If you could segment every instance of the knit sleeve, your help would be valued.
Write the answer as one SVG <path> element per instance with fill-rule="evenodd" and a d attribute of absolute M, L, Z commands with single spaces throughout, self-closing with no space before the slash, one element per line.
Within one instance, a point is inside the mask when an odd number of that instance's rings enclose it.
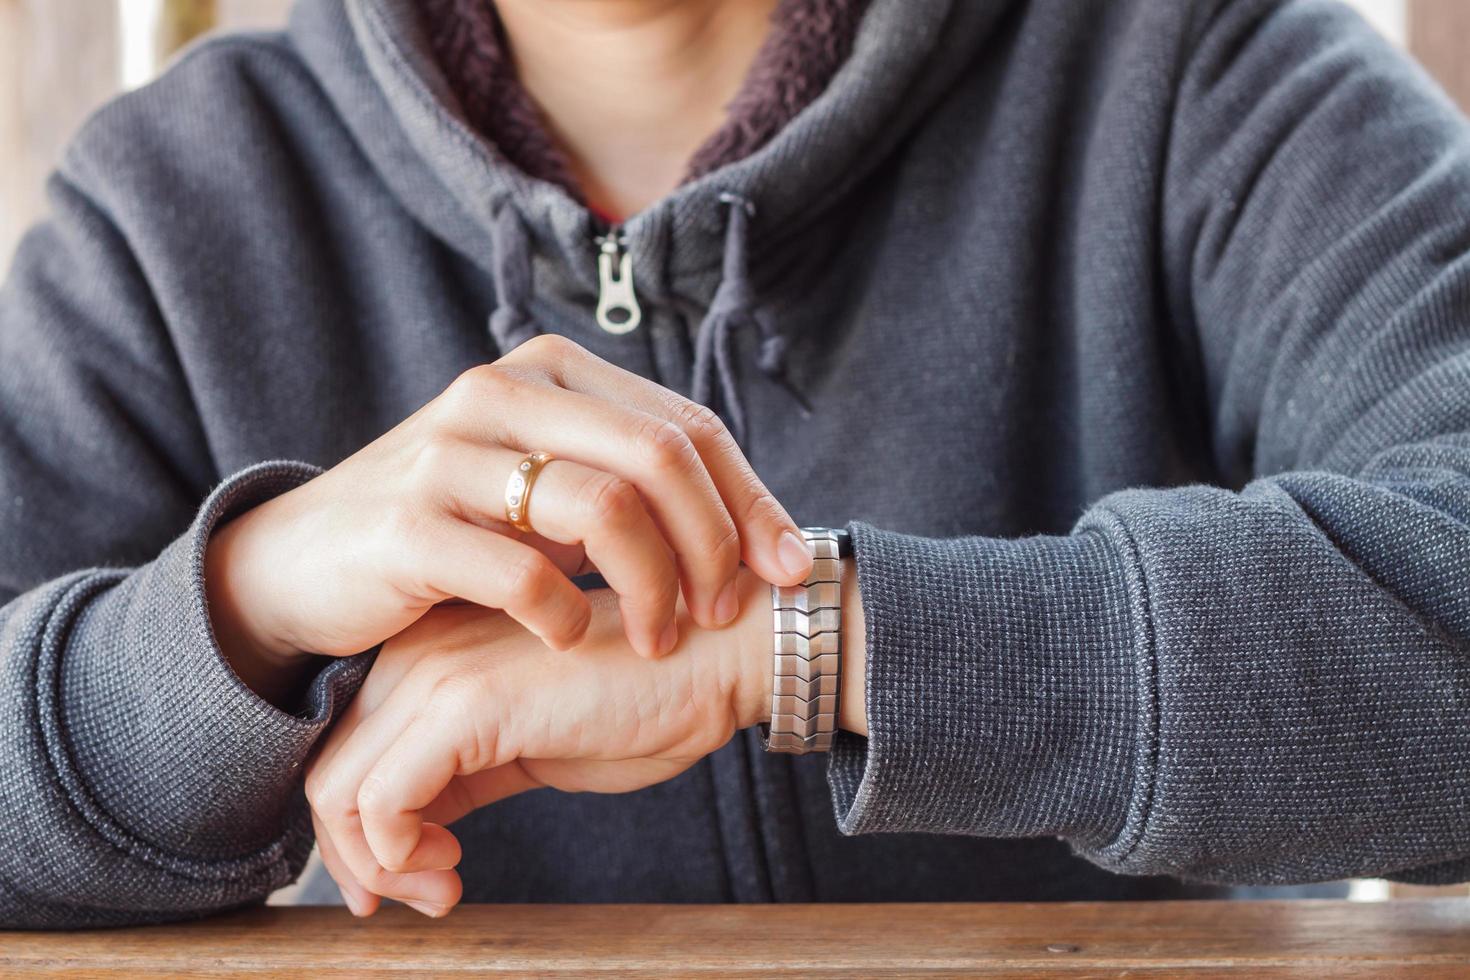
<path fill-rule="evenodd" d="M 301 798 L 302 765 L 314 741 L 357 685 L 367 664 L 360 658 L 335 662 L 320 672 L 295 712 L 279 711 L 253 694 L 231 671 L 211 632 L 202 571 L 208 536 L 219 521 L 312 478 L 315 467 L 269 462 L 217 482 L 187 389 L 141 273 L 117 230 L 81 188 L 59 176 L 51 184 L 54 216 L 24 239 L 0 302 L 0 702 L 0 927 L 48 928 L 141 923 L 191 917 L 259 901 L 298 874 L 312 843 Z"/>
<path fill-rule="evenodd" d="M 1470 877 L 1470 363 L 1470 128 L 1426 78 L 1339 5 L 1302 1 L 1219 3 L 1181 79 L 1162 203 L 1169 313 L 1196 341 L 1221 485 L 1127 490 L 1099 499 L 1067 536 L 925 540 L 855 525 L 855 553 L 867 623 L 867 740 L 843 736 L 829 767 L 838 820 L 845 833 L 900 831 L 1065 837 L 1083 855 L 1112 870 L 1227 882 L 1286 883 L 1370 874 L 1442 882 Z"/>

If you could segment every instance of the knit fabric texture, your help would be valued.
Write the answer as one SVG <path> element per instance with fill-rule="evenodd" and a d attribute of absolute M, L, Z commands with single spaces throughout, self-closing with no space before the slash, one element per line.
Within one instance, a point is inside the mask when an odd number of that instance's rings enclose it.
<path fill-rule="evenodd" d="M 257 902 L 300 871 L 311 837 L 301 798 L 304 760 L 370 665 L 367 656 L 326 663 L 295 711 L 266 706 L 234 678 L 213 640 L 200 568 L 212 527 L 355 453 L 517 337 L 491 318 L 569 337 L 606 361 L 679 391 L 701 390 L 727 416 L 737 399 L 751 464 L 800 524 L 850 525 L 866 623 L 868 738 L 842 735 L 829 759 L 771 757 L 745 732 L 676 779 L 629 795 L 525 793 L 460 821 L 466 900 L 655 902 L 1087 899 L 1214 895 L 1217 883 L 1305 882 L 1360 875 L 1453 882 L 1470 869 L 1470 126 L 1429 79 L 1343 5 L 1322 0 L 870 0 L 847 58 L 815 98 L 756 150 L 686 183 L 624 226 L 644 322 L 621 336 L 597 327 L 597 223 L 563 187 L 530 178 L 485 145 L 455 99 L 415 0 L 300 0 L 287 33 L 214 38 L 90 119 L 51 181 L 52 216 L 23 240 L 0 300 L 0 926 L 60 927 L 183 919 Z M 718 295 L 740 312 L 719 333 L 719 385 L 709 386 L 690 336 Z M 773 337 L 785 348 L 781 377 L 761 368 Z"/>

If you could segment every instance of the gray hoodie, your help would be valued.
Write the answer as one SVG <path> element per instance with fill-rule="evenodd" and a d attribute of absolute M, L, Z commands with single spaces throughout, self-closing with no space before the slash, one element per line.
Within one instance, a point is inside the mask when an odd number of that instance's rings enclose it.
<path fill-rule="evenodd" d="M 177 919 L 255 902 L 298 874 L 311 843 L 301 792 L 303 761 L 369 666 L 365 656 L 326 666 L 294 714 L 265 705 L 232 675 L 212 640 L 201 577 L 201 549 L 218 521 L 311 478 L 407 416 L 465 369 L 539 330 L 568 335 L 603 358 L 710 401 L 739 429 L 753 465 L 801 523 L 851 524 L 868 628 L 868 740 L 844 735 L 829 760 L 764 757 L 745 733 L 677 780 L 626 796 L 526 794 L 462 821 L 468 901 L 725 901 L 1088 898 L 1202 894 L 1197 882 L 1286 882 L 1381 874 L 1428 882 L 1467 878 L 1470 820 L 1470 128 L 1426 78 L 1341 6 L 1319 0 L 871 0 L 851 58 L 819 98 L 759 152 L 687 184 L 625 225 L 644 322 L 622 336 L 598 328 L 595 223 L 564 191 L 511 169 L 465 125 L 425 46 L 409 0 L 301 0 L 287 33 L 223 38 L 196 48 L 157 83 L 107 106 L 80 133 L 51 185 L 54 215 L 23 242 L 0 302 L 0 925 L 69 926 Z"/>

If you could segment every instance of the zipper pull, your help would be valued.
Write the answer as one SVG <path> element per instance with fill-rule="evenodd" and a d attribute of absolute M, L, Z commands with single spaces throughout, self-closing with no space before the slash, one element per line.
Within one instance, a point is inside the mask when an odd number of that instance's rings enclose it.
<path fill-rule="evenodd" d="M 635 292 L 631 254 L 625 250 L 621 227 L 614 225 L 605 236 L 598 238 L 599 296 L 595 315 L 598 325 L 609 334 L 619 335 L 631 332 L 641 324 L 642 313 Z"/>

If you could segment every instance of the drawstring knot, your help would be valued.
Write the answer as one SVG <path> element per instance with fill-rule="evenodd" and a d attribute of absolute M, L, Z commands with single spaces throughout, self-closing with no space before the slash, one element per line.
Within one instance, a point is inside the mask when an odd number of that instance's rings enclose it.
<path fill-rule="evenodd" d="M 533 291 L 533 280 L 531 246 L 527 230 L 517 210 L 506 202 L 497 209 L 491 228 L 492 246 L 492 279 L 496 293 L 496 306 L 489 319 L 488 329 L 502 356 L 541 332 L 530 313 L 529 306 Z"/>
<path fill-rule="evenodd" d="M 731 343 L 734 330 L 743 327 L 756 329 L 760 342 L 757 365 L 763 374 L 786 390 L 803 414 L 810 414 L 810 406 L 785 376 L 788 345 L 765 312 L 757 308 L 750 280 L 748 255 L 750 219 L 755 215 L 754 205 L 747 199 L 731 193 L 723 193 L 718 200 L 729 208 L 721 281 L 696 335 L 691 397 L 698 403 L 710 404 L 714 382 L 718 382 L 720 403 L 736 441 L 745 445 L 747 425 Z"/>

